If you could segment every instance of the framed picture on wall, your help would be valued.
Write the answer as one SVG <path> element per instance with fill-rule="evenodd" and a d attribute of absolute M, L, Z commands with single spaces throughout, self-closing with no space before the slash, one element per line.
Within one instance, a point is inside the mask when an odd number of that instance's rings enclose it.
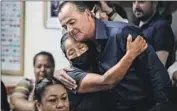
<path fill-rule="evenodd" d="M 19 1 L 9 2 L 2 1 L 1 4 L 1 73 L 4 75 L 9 75 L 20 76 L 24 75 L 24 32 L 25 8 L 25 3 L 24 1 L 18 2 Z"/>
<path fill-rule="evenodd" d="M 57 9 L 60 2 L 61 1 L 55 1 L 57 0 L 50 1 L 44 0 L 44 25 L 46 28 L 57 29 L 61 29 L 61 26 L 57 18 L 58 16 Z"/>

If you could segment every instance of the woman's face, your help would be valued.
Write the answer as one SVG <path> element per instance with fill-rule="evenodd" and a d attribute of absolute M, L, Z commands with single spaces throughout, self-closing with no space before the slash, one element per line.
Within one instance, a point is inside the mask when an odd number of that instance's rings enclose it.
<path fill-rule="evenodd" d="M 38 80 L 42 79 L 47 76 L 53 76 L 54 68 L 54 67 L 50 61 L 48 57 L 49 56 L 43 55 L 38 55 L 36 58 L 34 67 L 34 71 L 36 80 Z"/>
<path fill-rule="evenodd" d="M 74 59 L 78 57 L 79 57 L 87 51 L 88 51 L 88 46 L 84 43 L 77 42 L 77 41 L 70 37 L 65 41 L 64 45 L 66 53 L 67 58 L 70 60 Z"/>
<path fill-rule="evenodd" d="M 47 86 L 42 96 L 42 98 L 41 103 L 37 103 L 37 107 L 39 111 L 69 111 L 69 104 L 68 95 L 66 89 L 60 84 L 55 84 L 53 85 Z"/>

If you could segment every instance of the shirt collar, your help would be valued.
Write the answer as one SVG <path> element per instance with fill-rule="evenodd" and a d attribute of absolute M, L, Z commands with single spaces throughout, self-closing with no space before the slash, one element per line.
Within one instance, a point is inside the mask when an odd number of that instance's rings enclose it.
<path fill-rule="evenodd" d="M 106 27 L 105 26 L 104 22 L 98 19 L 95 20 L 96 24 L 96 32 L 95 39 L 107 39 Z"/>

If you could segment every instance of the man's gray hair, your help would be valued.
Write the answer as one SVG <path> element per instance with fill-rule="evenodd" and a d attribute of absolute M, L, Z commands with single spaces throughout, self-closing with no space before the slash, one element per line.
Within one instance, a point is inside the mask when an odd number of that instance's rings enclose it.
<path fill-rule="evenodd" d="M 82 1 L 62 1 L 64 2 L 60 2 L 60 3 L 57 10 L 59 14 L 61 10 L 67 3 L 70 3 L 74 5 L 75 5 L 78 10 L 78 11 L 83 12 L 87 9 L 89 8 L 83 3 L 85 2 Z"/>

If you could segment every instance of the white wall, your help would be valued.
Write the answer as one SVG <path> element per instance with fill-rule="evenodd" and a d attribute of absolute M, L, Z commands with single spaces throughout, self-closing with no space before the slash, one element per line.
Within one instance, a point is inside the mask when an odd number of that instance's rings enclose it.
<path fill-rule="evenodd" d="M 24 65 L 24 75 L 25 77 L 34 78 L 33 67 L 32 62 L 34 55 L 42 50 L 44 50 L 48 51 L 52 53 L 55 59 L 56 63 L 56 69 L 60 69 L 60 68 L 68 66 L 68 63 L 63 54 L 61 51 L 60 46 L 61 31 L 60 30 L 50 29 L 46 29 L 43 24 L 43 16 L 44 18 L 43 11 L 43 2 L 41 1 L 28 1 L 26 2 L 25 21 L 25 43 L 24 60 L 25 64 Z M 2 75 L 2 79 L 5 84 L 15 84 L 19 82 L 22 78 L 23 77 L 15 76 L 6 76 Z"/>

